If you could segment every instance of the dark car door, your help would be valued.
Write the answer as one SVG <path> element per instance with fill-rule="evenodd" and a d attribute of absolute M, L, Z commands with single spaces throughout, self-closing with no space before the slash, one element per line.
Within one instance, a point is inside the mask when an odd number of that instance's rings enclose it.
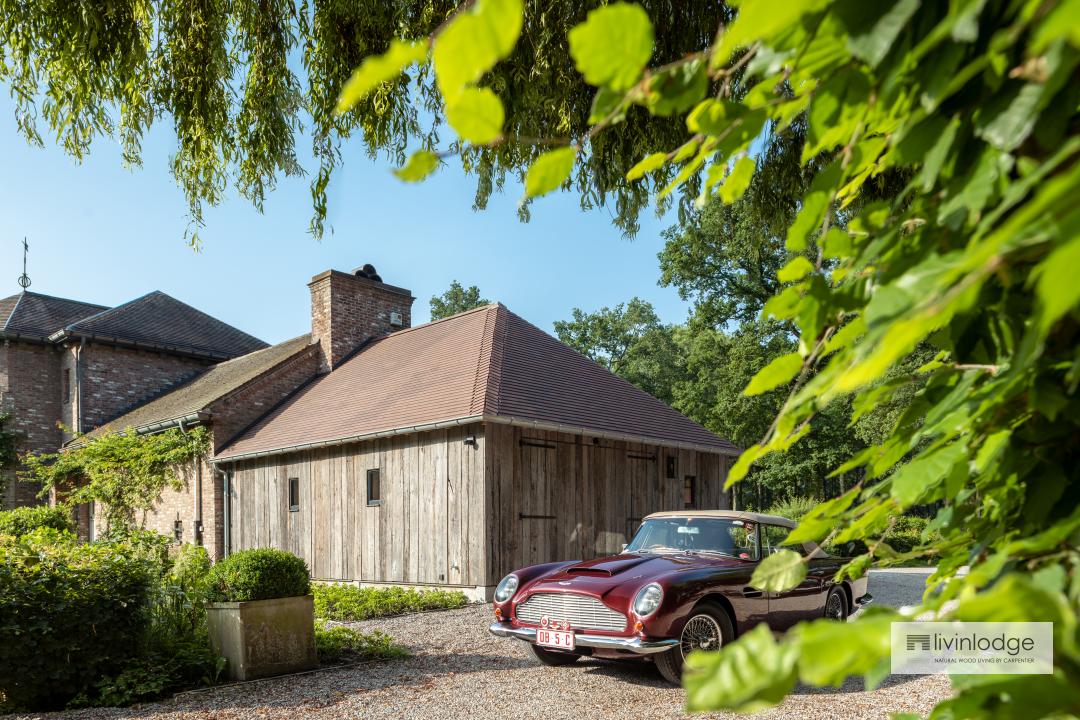
<path fill-rule="evenodd" d="M 800 621 L 820 616 L 819 609 L 823 609 L 825 584 L 830 577 L 823 574 L 824 566 L 815 566 L 812 559 L 806 578 L 796 587 L 782 593 L 769 593 L 769 625 L 776 630 L 786 630 Z M 805 549 L 800 545 L 783 546 L 783 542 L 791 530 L 785 527 L 772 525 L 763 525 L 761 529 L 762 558 L 786 548 L 805 555 Z"/>

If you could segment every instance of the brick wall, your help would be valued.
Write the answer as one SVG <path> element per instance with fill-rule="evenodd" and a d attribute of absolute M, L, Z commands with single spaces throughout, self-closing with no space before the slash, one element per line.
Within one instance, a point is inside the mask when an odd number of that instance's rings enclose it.
<path fill-rule="evenodd" d="M 193 462 L 176 468 L 176 474 L 183 484 L 180 490 L 166 489 L 152 511 L 136 519 L 145 528 L 172 537 L 177 519 L 181 524 L 181 543 L 195 543 L 196 497 L 201 482 L 202 522 L 202 543 L 214 561 L 224 556 L 224 507 L 223 478 L 214 471 L 207 458 L 203 458 L 197 465 Z M 99 509 L 95 514 L 95 530 L 98 537 L 106 530 L 103 513 Z M 88 511 L 82 508 L 81 524 Z"/>
<path fill-rule="evenodd" d="M 212 363 L 207 361 L 92 343 L 86 343 L 81 352 L 81 430 L 86 433 L 193 377 Z"/>
<path fill-rule="evenodd" d="M 320 345 L 312 345 L 266 372 L 259 377 L 213 403 L 209 409 L 212 415 L 214 450 L 218 451 L 237 435 L 312 378 L 318 372 L 320 356 Z"/>
<path fill-rule="evenodd" d="M 329 270 L 313 277 L 309 285 L 311 296 L 312 338 L 318 340 L 321 347 L 320 372 L 327 372 L 332 369 L 368 338 L 380 336 L 399 329 L 409 327 L 411 323 L 411 306 L 414 299 L 407 290 L 335 270 Z M 401 313 L 403 323 L 400 327 L 389 324 L 391 312 Z"/>
<path fill-rule="evenodd" d="M 62 438 L 58 425 L 62 418 L 59 388 L 60 378 L 60 354 L 52 347 L 47 345 L 0 339 L 0 410 L 11 413 L 12 419 L 7 428 L 19 434 L 19 452 L 54 452 L 59 448 Z M 7 489 L 1 501 L 4 507 L 15 507 L 40 503 L 37 497 L 38 488 L 32 484 L 16 481 L 14 470 L 7 470 Z"/>

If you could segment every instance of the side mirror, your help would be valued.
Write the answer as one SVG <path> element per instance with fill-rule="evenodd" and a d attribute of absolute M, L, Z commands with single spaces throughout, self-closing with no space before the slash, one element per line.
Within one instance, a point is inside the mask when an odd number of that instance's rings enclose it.
<path fill-rule="evenodd" d="M 621 552 L 625 552 L 625 551 L 628 546 L 628 544 L 627 543 L 623 543 L 621 546 Z"/>

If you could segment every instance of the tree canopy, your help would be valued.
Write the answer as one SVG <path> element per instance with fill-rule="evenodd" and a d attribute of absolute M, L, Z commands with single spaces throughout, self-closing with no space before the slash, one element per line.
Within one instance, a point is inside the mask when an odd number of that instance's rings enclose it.
<path fill-rule="evenodd" d="M 415 0 L 391 3 L 366 0 L 265 1 L 237 0 L 193 4 L 176 0 L 119 0 L 88 4 L 0 0 L 0 78 L 13 96 L 18 130 L 35 145 L 51 139 L 79 161 L 103 138 L 119 141 L 126 164 L 139 166 L 142 140 L 153 123 L 170 123 L 177 143 L 170 170 L 187 198 L 196 239 L 204 205 L 221 203 L 230 185 L 261 209 L 281 176 L 310 175 L 313 204 L 312 233 L 322 235 L 327 208 L 327 186 L 336 167 L 348 160 L 341 151 L 342 141 L 357 137 L 369 157 L 381 156 L 401 165 L 409 148 L 445 149 L 457 143 L 444 141 L 445 108 L 436 77 L 427 66 L 395 74 L 343 114 L 337 111 L 339 94 L 363 59 L 386 52 L 398 36 L 423 43 L 438 30 L 461 3 L 442 0 Z M 578 136 L 588 129 L 593 91 L 572 68 L 567 32 L 600 2 L 552 3 L 531 0 L 524 9 L 523 42 L 512 45 L 506 61 L 492 69 L 482 84 L 510 100 L 504 121 L 507 133 L 522 138 Z M 625 131 L 597 139 L 588 165 L 573 180 L 583 207 L 610 206 L 620 228 L 631 235 L 649 201 L 649 188 L 628 182 L 619 169 L 641 154 L 671 145 L 682 134 L 682 123 L 635 109 L 627 114 Z M 722 4 L 648 0 L 645 4 L 657 24 L 652 59 L 669 63 L 707 43 L 730 11 Z M 476 179 L 475 206 L 479 208 L 510 179 L 521 179 L 540 148 L 516 143 L 470 147 L 459 156 L 462 169 Z M 297 143 L 310 140 L 316 166 L 304 167 L 298 159 Z M 692 194 L 683 195 L 683 208 L 689 210 Z"/>
<path fill-rule="evenodd" d="M 474 285 L 465 289 L 457 280 L 453 280 L 449 289 L 440 296 L 433 296 L 429 302 L 431 317 L 433 321 L 454 315 L 478 307 L 490 304 L 489 300 L 482 298 L 478 287 Z"/>
<path fill-rule="evenodd" d="M 823 1 L 781 3 L 741 0 L 737 15 L 691 53 L 667 65 L 653 66 L 656 17 L 639 5 L 619 2 L 594 10 L 568 33 L 570 57 L 585 81 L 597 88 L 588 132 L 546 139 L 525 177 L 527 197 L 553 192 L 590 169 L 592 150 L 640 108 L 660 117 L 679 117 L 687 129 L 680 141 L 643 157 L 625 172 L 628 180 L 664 178 L 658 197 L 694 187 L 700 206 L 742 198 L 762 165 L 754 150 L 766 127 L 781 132 L 806 119 L 799 161 L 811 174 L 778 233 L 791 257 L 774 272 L 779 287 L 761 308 L 762 319 L 790 327 L 794 348 L 756 371 L 743 393 L 752 397 L 785 387 L 785 399 L 761 441 L 746 449 L 728 475 L 728 484 L 739 483 L 753 465 L 785 456 L 832 406 L 849 403 L 851 422 L 908 392 L 910 401 L 885 427 L 884 438 L 845 460 L 832 474 L 860 470 L 864 480 L 805 515 L 787 542 L 864 540 L 868 551 L 847 563 L 836 579 L 864 574 L 872 563 L 890 565 L 928 556 L 938 562 L 918 614 L 943 620 L 1052 622 L 1054 630 L 1053 675 L 954 679 L 958 694 L 933 710 L 936 718 L 1061 716 L 1080 707 L 1080 647 L 1076 641 L 1080 585 L 1073 581 L 1080 563 L 1080 401 L 1075 394 L 1079 376 L 1080 286 L 1068 277 L 1080 259 L 1079 99 L 1080 42 L 1074 1 L 988 0 L 950 3 Z M 901 617 L 895 609 L 877 607 L 852 623 L 811 622 L 777 640 L 764 628 L 747 633 L 717 653 L 690 656 L 686 681 L 690 709 L 757 709 L 778 703 L 796 684 L 837 685 L 853 674 L 876 686 L 889 672 L 890 624 Z M 519 44 L 524 10 L 516 0 L 482 0 L 459 13 L 404 63 L 387 56 L 366 62 L 346 105 L 366 96 L 407 63 L 433 67 L 450 125 L 466 145 L 522 145 L 504 123 L 517 99 L 483 82 Z M 760 562 L 751 585 L 779 593 L 798 585 L 806 575 L 806 562 L 794 551 L 780 551 Z M 926 502 L 939 508 L 916 547 L 901 554 L 883 540 L 900 512 Z M 406 177 L 415 181 L 438 169 L 428 151 Z M 907 370 L 912 354 L 929 345 L 933 360 Z M 383 75 L 371 79 L 369 63 L 384 64 Z M 437 159 L 469 150 L 447 149 Z"/>

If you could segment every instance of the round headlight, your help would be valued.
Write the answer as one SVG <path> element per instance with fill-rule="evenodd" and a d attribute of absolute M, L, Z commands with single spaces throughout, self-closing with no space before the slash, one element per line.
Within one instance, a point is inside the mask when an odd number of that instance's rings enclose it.
<path fill-rule="evenodd" d="M 505 602 L 512 598 L 518 588 L 519 582 L 515 574 L 510 574 L 501 580 L 496 588 L 494 596 L 495 600 L 500 603 Z"/>
<path fill-rule="evenodd" d="M 649 584 L 640 589 L 634 599 L 633 608 L 634 612 L 640 617 L 646 617 L 654 613 L 659 607 L 663 598 L 663 589 L 657 584 Z"/>

